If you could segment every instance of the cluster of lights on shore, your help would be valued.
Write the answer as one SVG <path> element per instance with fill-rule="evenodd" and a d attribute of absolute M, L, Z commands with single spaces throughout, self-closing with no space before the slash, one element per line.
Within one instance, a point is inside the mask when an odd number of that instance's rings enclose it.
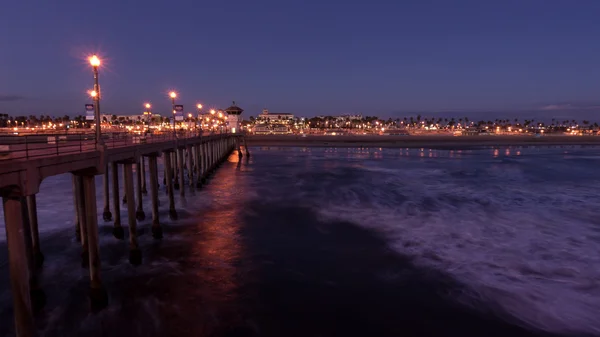
<path fill-rule="evenodd" d="M 91 55 L 88 60 L 94 71 L 94 88 L 88 92 L 89 95 L 94 102 L 94 106 L 96 135 L 99 143 L 103 143 L 100 136 L 100 129 L 101 125 L 99 104 L 100 98 L 100 92 L 98 82 L 98 69 L 101 64 L 100 58 L 96 55 Z M 218 112 L 213 109 L 210 110 L 211 117 L 201 118 L 202 104 L 198 103 L 196 107 L 198 111 L 198 120 L 200 123 L 200 128 L 205 127 L 213 130 L 223 125 L 226 117 L 222 112 Z M 179 96 L 175 91 L 171 91 L 167 94 L 171 100 L 173 116 L 173 125 L 164 126 L 164 128 L 176 130 L 176 125 L 175 116 L 177 112 L 176 110 L 175 99 Z M 150 122 L 152 113 L 151 111 L 152 105 L 149 103 L 144 103 L 144 114 L 146 117 L 146 123 L 150 128 Z M 193 118 L 193 114 L 189 113 L 188 118 Z M 159 131 L 163 126 L 159 126 Z M 195 129 L 197 127 L 194 123 Z"/>

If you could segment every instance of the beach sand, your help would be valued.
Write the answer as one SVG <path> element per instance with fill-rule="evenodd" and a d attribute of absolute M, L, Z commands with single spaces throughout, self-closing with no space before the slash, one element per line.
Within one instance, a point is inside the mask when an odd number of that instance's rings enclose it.
<path fill-rule="evenodd" d="M 546 136 L 536 137 L 532 135 L 528 136 L 458 136 L 436 135 L 402 136 L 360 135 L 341 135 L 337 136 L 323 135 L 308 135 L 304 137 L 297 135 L 247 135 L 248 146 L 281 146 L 304 147 L 369 147 L 392 148 L 436 148 L 440 149 L 492 147 L 497 146 L 562 146 L 566 145 L 589 146 L 600 145 L 600 137 L 596 136 Z"/>

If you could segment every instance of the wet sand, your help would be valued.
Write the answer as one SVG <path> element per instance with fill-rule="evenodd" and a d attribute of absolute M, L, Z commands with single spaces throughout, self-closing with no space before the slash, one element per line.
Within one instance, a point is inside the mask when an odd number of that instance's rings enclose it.
<path fill-rule="evenodd" d="M 544 136 L 540 137 L 528 136 L 460 136 L 433 135 L 403 136 L 357 135 L 328 136 L 324 135 L 309 135 L 305 137 L 294 135 L 247 135 L 248 146 L 283 146 L 302 147 L 365 147 L 388 148 L 435 148 L 440 149 L 493 147 L 494 146 L 557 146 L 566 145 L 589 146 L 600 145 L 600 136 Z"/>

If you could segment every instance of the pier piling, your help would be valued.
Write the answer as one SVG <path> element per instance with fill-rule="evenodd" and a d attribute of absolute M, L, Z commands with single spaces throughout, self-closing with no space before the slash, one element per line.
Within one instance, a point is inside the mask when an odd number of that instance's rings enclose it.
<path fill-rule="evenodd" d="M 33 312 L 31 303 L 30 284 L 29 280 L 30 276 L 30 271 L 28 267 L 25 228 L 22 209 L 22 197 L 15 195 L 3 195 L 3 207 L 8 249 L 9 268 L 10 272 L 11 293 L 13 300 L 14 318 L 15 322 L 16 336 L 23 337 L 33 337 L 35 333 L 34 326 Z"/>
<path fill-rule="evenodd" d="M 143 192 L 142 191 L 142 173 L 141 169 L 142 167 L 141 162 L 143 161 L 143 157 L 140 157 L 140 162 L 139 160 L 136 164 L 136 168 L 137 184 L 136 195 L 137 201 L 136 218 L 139 222 L 145 220 L 145 213 L 143 209 L 142 196 Z"/>
<path fill-rule="evenodd" d="M 195 159 L 196 181 L 196 188 L 201 188 L 202 184 L 201 177 L 202 177 L 201 166 L 201 145 L 198 144 L 194 146 Z"/>
<path fill-rule="evenodd" d="M 75 217 L 74 221 L 75 225 L 75 230 L 76 240 L 81 243 L 81 232 L 79 218 L 79 209 L 77 206 L 77 190 L 76 183 L 77 185 L 77 180 L 75 175 L 72 175 L 72 184 L 73 198 L 73 202 L 75 213 Z"/>
<path fill-rule="evenodd" d="M 185 188 L 182 186 L 185 186 L 184 175 L 184 161 L 185 149 L 181 148 L 183 149 L 177 149 L 177 157 L 178 161 L 177 165 L 179 169 L 179 177 L 181 181 L 182 188 L 180 190 L 180 194 L 182 197 L 185 196 Z"/>
<path fill-rule="evenodd" d="M 82 253 L 81 254 L 81 264 L 82 268 L 87 268 L 89 265 L 89 254 L 88 241 L 87 228 L 88 230 L 87 221 L 87 217 L 85 203 L 85 195 L 84 191 L 83 180 L 81 176 L 76 175 L 76 193 L 77 195 L 76 206 L 78 209 L 79 220 L 81 236 Z"/>
<path fill-rule="evenodd" d="M 150 156 L 148 160 L 149 170 L 150 187 L 151 191 L 152 207 L 152 234 L 155 239 L 160 239 L 163 237 L 162 228 L 159 221 L 158 204 L 158 189 L 157 156 Z"/>
<path fill-rule="evenodd" d="M 96 197 L 95 177 L 92 175 L 86 175 L 81 178 L 83 183 L 85 204 L 87 241 L 88 242 L 89 258 L 90 287 L 89 296 L 92 310 L 95 311 L 105 308 L 108 303 L 108 296 L 106 291 L 102 284 L 100 277 L 100 266 L 101 264 L 99 255 L 98 232 L 97 220 Z"/>
<path fill-rule="evenodd" d="M 147 195 L 146 180 L 145 164 L 145 160 L 143 156 L 141 156 L 140 159 L 141 180 L 142 180 L 141 186 L 143 195 Z"/>
<path fill-rule="evenodd" d="M 173 188 L 172 171 L 171 162 L 170 158 L 172 153 L 166 152 L 164 153 L 165 159 L 165 172 L 167 176 L 167 184 L 166 184 L 169 201 L 169 216 L 171 220 L 177 220 L 178 216 L 175 209 Z"/>
<path fill-rule="evenodd" d="M 129 233 L 130 249 L 129 258 L 130 264 L 137 265 L 141 264 L 142 257 L 137 240 L 137 224 L 136 217 L 133 176 L 132 162 L 126 162 L 124 165 L 124 176 L 126 193 L 128 201 L 127 206 Z"/>
<path fill-rule="evenodd" d="M 108 163 L 105 168 L 105 172 L 102 178 L 103 178 L 103 193 L 104 201 L 103 220 L 106 222 L 112 221 L 112 215 L 110 211 L 110 207 L 109 204 L 110 204 L 109 197 L 109 174 Z"/>
<path fill-rule="evenodd" d="M 176 147 L 174 152 L 171 153 L 172 163 L 173 172 L 171 176 L 172 179 L 174 179 L 174 183 L 173 185 L 175 190 L 179 190 L 180 186 L 179 181 L 179 172 L 178 161 L 179 151 L 177 147 Z"/>
<path fill-rule="evenodd" d="M 189 186 L 193 188 L 194 186 L 194 163 L 193 148 L 190 146 L 186 148 L 188 155 L 187 162 L 188 178 L 189 182 Z"/>
<path fill-rule="evenodd" d="M 112 168 L 113 196 L 114 212 L 115 214 L 114 219 L 113 232 L 113 236 L 118 239 L 124 239 L 124 231 L 122 227 L 121 221 L 120 208 L 119 187 L 118 168 L 118 163 L 112 162 L 111 164 Z"/>
<path fill-rule="evenodd" d="M 38 223 L 37 208 L 36 195 L 30 195 L 26 197 L 27 201 L 28 214 L 31 234 L 32 242 L 33 258 L 35 267 L 39 268 L 43 266 L 44 256 L 41 251 L 40 244 Z"/>
<path fill-rule="evenodd" d="M 249 149 L 247 143 L 246 137 L 244 136 L 243 138 L 245 150 L 246 150 L 246 154 L 247 160 L 250 156 L 250 154 Z"/>

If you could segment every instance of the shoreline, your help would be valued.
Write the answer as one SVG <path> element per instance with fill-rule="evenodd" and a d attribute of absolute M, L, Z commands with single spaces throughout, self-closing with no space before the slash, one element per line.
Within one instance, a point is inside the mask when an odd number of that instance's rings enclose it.
<path fill-rule="evenodd" d="M 271 135 L 265 136 L 247 135 L 247 146 L 305 147 L 385 148 L 423 148 L 446 149 L 470 149 L 506 146 L 519 146 L 523 147 L 536 146 L 600 146 L 600 137 L 594 136 L 543 136 L 538 138 L 531 136 L 406 136 L 337 136 L 309 135 L 305 137 L 293 135 Z"/>

